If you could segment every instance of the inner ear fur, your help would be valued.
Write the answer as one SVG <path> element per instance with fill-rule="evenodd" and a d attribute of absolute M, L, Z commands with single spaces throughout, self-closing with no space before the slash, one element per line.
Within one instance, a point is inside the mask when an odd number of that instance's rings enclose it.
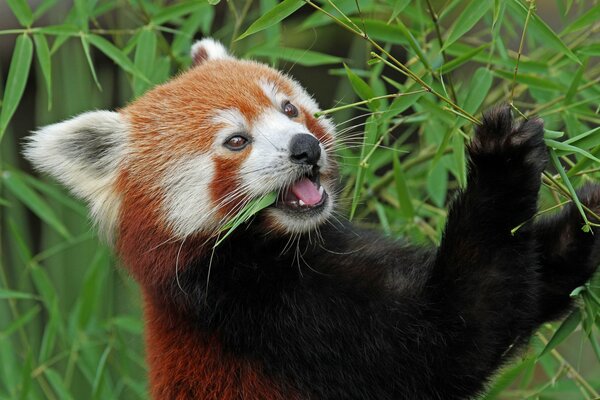
<path fill-rule="evenodd" d="M 69 188 L 74 194 L 88 203 L 93 219 L 100 227 L 101 232 L 110 233 L 117 218 L 120 199 L 115 192 L 115 182 L 126 151 L 127 131 L 127 124 L 120 113 L 108 111 L 95 111 L 84 113 L 65 121 L 40 128 L 27 138 L 24 148 L 24 154 L 37 170 L 49 174 Z"/>

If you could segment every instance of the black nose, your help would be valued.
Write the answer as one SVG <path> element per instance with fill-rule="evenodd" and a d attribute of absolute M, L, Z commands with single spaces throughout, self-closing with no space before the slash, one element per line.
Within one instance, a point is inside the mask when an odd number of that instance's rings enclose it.
<path fill-rule="evenodd" d="M 321 151 L 319 142 L 313 135 L 301 133 L 293 136 L 289 145 L 290 155 L 292 162 L 300 164 L 316 165 L 320 158 Z"/>

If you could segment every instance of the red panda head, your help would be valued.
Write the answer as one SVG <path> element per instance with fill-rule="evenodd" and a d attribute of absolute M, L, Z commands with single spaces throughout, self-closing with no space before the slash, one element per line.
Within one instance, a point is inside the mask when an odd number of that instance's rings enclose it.
<path fill-rule="evenodd" d="M 124 229 L 138 233 L 140 241 L 150 232 L 173 239 L 183 239 L 197 235 L 214 235 L 229 217 L 251 200 L 274 191 L 279 194 L 276 204 L 262 211 L 254 224 L 282 233 L 298 233 L 310 231 L 328 219 L 334 207 L 334 184 L 336 169 L 332 154 L 334 127 L 327 119 L 314 117 L 319 107 L 299 84 L 287 76 L 263 64 L 236 59 L 220 44 L 210 39 L 205 39 L 192 46 L 193 67 L 170 81 L 155 88 L 118 112 L 100 111 L 88 112 L 69 120 L 42 128 L 33 135 L 26 146 L 25 155 L 40 169 L 53 175 L 89 203 L 93 218 L 104 232 L 122 234 Z"/>

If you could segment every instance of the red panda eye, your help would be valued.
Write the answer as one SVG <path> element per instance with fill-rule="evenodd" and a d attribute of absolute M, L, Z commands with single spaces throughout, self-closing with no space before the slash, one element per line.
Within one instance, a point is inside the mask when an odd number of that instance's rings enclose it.
<path fill-rule="evenodd" d="M 283 111 L 288 117 L 293 118 L 297 117 L 299 114 L 298 109 L 292 104 L 288 101 L 285 101 L 283 105 Z"/>
<path fill-rule="evenodd" d="M 241 135 L 236 135 L 229 137 L 224 144 L 224 146 L 231 150 L 236 151 L 242 150 L 244 148 L 248 145 L 249 141 L 249 139 Z"/>

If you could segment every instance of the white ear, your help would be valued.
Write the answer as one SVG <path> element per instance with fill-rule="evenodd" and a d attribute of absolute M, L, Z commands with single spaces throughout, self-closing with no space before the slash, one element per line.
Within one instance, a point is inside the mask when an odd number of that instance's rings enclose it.
<path fill-rule="evenodd" d="M 127 130 L 127 123 L 119 113 L 107 111 L 95 111 L 84 113 L 66 121 L 41 128 L 28 137 L 24 149 L 24 154 L 38 170 L 50 174 L 66 186 L 77 196 L 88 202 L 93 218 L 102 233 L 110 235 L 118 218 L 120 199 L 114 190 L 120 164 L 123 160 L 126 152 Z"/>
<path fill-rule="evenodd" d="M 191 49 L 191 55 L 194 67 L 210 60 L 225 59 L 229 59 L 233 58 L 228 52 L 227 50 L 221 43 L 210 38 L 206 38 L 199 41 L 195 42 Z"/>

